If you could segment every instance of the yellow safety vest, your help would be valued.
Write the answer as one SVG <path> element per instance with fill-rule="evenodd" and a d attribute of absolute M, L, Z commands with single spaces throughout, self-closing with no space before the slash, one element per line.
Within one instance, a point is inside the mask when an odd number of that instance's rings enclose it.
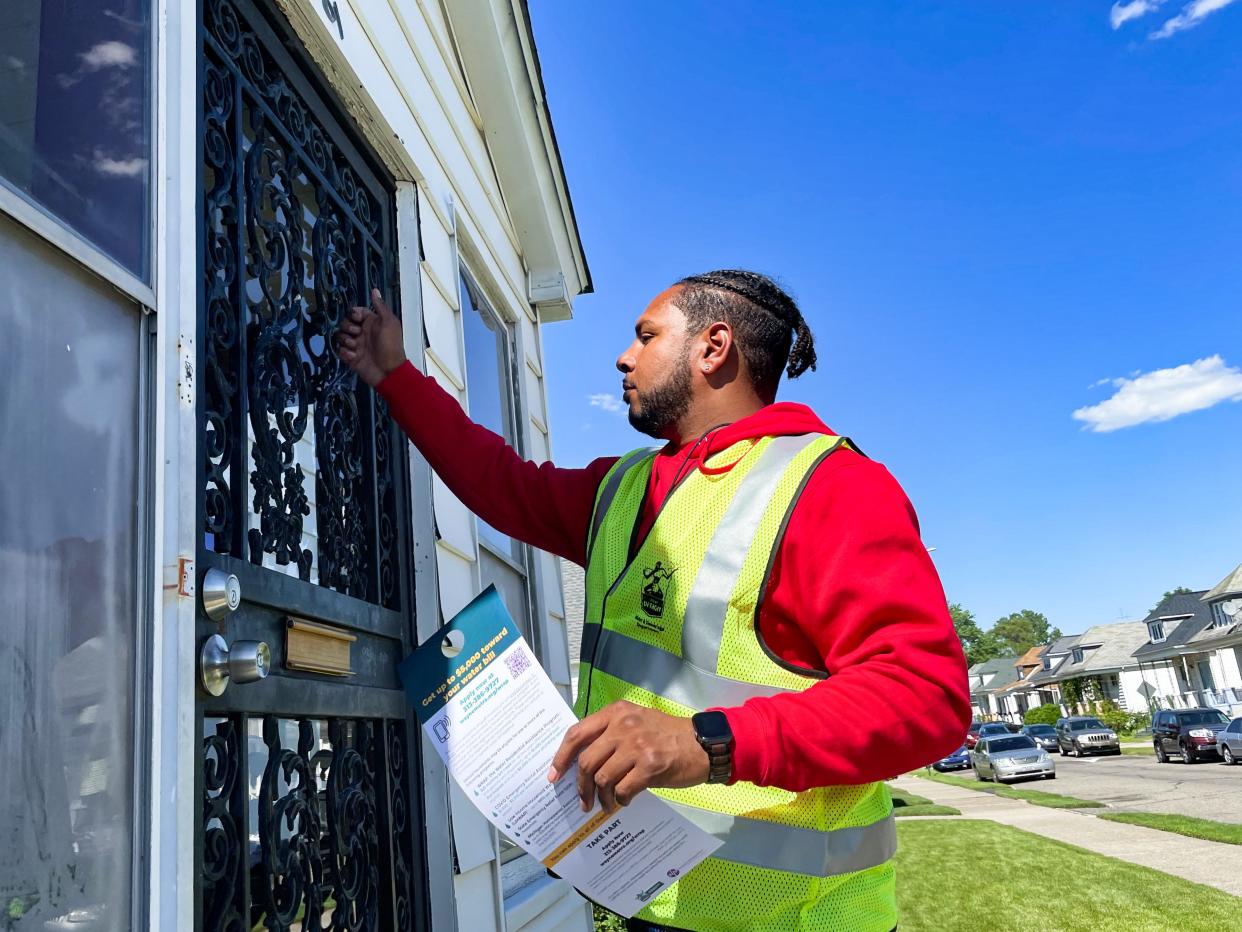
<path fill-rule="evenodd" d="M 706 467 L 733 466 L 717 473 L 696 469 L 669 494 L 644 542 L 629 557 L 655 454 L 643 449 L 622 457 L 600 484 L 590 531 L 577 715 L 581 718 L 621 699 L 680 717 L 713 707 L 737 706 L 752 697 L 804 690 L 827 675 L 798 669 L 774 656 L 757 635 L 758 612 L 783 531 L 806 482 L 822 460 L 849 441 L 820 433 L 742 441 L 709 458 Z M 724 842 L 716 854 L 658 894 L 638 915 L 643 920 L 698 932 L 889 932 L 897 923 L 892 859 L 897 847 L 891 801 L 885 784 L 822 787 L 800 792 L 740 783 L 654 791 L 692 821 Z"/>

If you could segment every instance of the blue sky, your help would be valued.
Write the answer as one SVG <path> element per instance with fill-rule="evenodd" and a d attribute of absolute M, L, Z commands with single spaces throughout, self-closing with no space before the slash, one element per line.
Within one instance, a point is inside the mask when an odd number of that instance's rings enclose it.
<path fill-rule="evenodd" d="M 1040 610 L 1067 633 L 1120 618 L 1141 618 L 1167 588 L 1213 586 L 1242 559 L 1242 97 L 1242 3 L 1218 0 L 819 4 L 532 1 L 531 8 L 548 94 L 596 289 L 575 304 L 575 321 L 545 330 L 555 460 L 571 466 L 642 443 L 610 401 L 620 390 L 613 362 L 630 337 L 633 320 L 656 292 L 683 275 L 718 267 L 751 267 L 777 276 L 798 299 L 817 336 L 820 370 L 784 387 L 781 398 L 805 402 L 897 475 L 915 505 L 950 599 L 974 610 L 983 624 L 1023 607 Z"/>

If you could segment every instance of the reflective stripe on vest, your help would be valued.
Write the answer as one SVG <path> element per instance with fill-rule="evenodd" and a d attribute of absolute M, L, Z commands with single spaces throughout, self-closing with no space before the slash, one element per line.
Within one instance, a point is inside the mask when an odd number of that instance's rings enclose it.
<path fill-rule="evenodd" d="M 717 670 L 728 601 L 740 576 L 749 546 L 779 482 L 797 455 L 818 439 L 820 435 L 809 434 L 800 436 L 781 436 L 772 440 L 757 463 L 743 481 L 715 533 L 696 577 L 684 615 L 682 649 L 684 659 L 705 670 Z M 841 445 L 842 438 L 837 437 L 833 449 Z"/>
<path fill-rule="evenodd" d="M 665 800 L 665 802 L 699 827 L 724 843 L 712 856 L 723 860 L 792 873 L 832 876 L 863 870 L 886 862 L 895 855 L 897 844 L 895 821 L 891 816 L 866 826 L 823 831 L 793 827 L 762 820 L 729 815 Z"/>
<path fill-rule="evenodd" d="M 705 671 L 658 647 L 633 639 L 595 623 L 583 625 L 582 656 L 592 658 L 592 669 L 610 675 L 687 707 L 699 710 L 740 705 L 750 698 L 772 696 L 789 690 L 738 681 Z"/>
<path fill-rule="evenodd" d="M 598 496 L 587 543 L 587 558 L 588 564 L 599 530 L 627 472 L 655 452 L 654 448 L 634 450 L 621 459 L 613 468 Z"/>

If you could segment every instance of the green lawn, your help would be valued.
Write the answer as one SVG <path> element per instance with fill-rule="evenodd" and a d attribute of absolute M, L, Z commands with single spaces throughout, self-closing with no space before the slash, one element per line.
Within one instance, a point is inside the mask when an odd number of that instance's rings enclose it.
<path fill-rule="evenodd" d="M 1098 818 L 1139 825 L 1202 839 L 1231 844 L 1242 845 L 1242 824 L 1226 823 L 1178 815 L 1134 812 L 1101 813 Z"/>
<path fill-rule="evenodd" d="M 1151 745 L 1146 745 L 1142 747 L 1122 747 L 1122 755 L 1127 756 L 1145 756 L 1154 758 L 1154 752 Z"/>
<path fill-rule="evenodd" d="M 1024 800 L 1033 804 L 1053 808 L 1100 808 L 1106 805 L 1096 801 L 1003 785 L 990 782 L 982 782 L 972 778 L 965 778 L 934 772 L 914 771 L 913 775 L 921 778 L 978 791 L 991 793 L 1003 797 Z"/>
<path fill-rule="evenodd" d="M 939 805 L 924 797 L 919 796 L 891 786 L 889 788 L 892 799 L 895 817 L 926 816 L 960 815 L 960 811 L 954 807 Z"/>
<path fill-rule="evenodd" d="M 1037 930 L 1051 932 L 1124 929 L 1128 932 L 1215 932 L 1236 926 L 1242 907 L 1242 899 L 1140 866 L 1133 865 L 1006 826 L 979 820 L 905 822 L 898 826 L 897 885 L 901 932 L 949 932 L 953 930 Z"/>

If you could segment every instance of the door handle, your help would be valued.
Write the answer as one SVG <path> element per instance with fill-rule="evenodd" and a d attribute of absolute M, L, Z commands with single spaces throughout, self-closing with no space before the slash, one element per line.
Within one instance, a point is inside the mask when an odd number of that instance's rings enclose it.
<path fill-rule="evenodd" d="M 242 684 L 264 679 L 270 674 L 271 662 L 270 650 L 266 642 L 249 640 L 236 641 L 231 647 L 220 634 L 215 634 L 206 639 L 200 652 L 199 663 L 200 682 L 204 690 L 212 696 L 221 696 L 231 682 Z"/>

